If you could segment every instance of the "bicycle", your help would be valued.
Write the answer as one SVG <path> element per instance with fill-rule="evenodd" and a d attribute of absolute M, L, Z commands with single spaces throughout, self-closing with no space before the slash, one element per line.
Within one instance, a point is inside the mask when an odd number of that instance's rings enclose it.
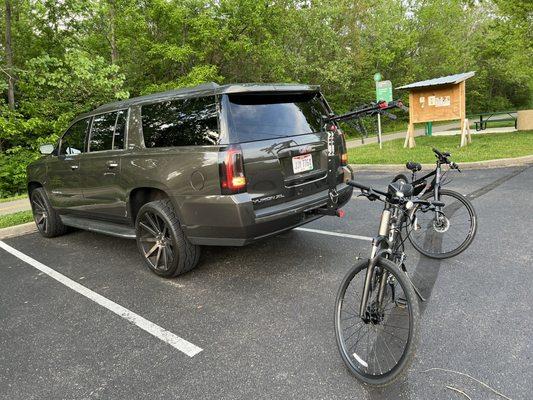
<path fill-rule="evenodd" d="M 413 187 L 413 195 L 425 200 L 432 198 L 445 204 L 445 207 L 436 207 L 434 213 L 419 213 L 417 206 L 412 210 L 410 216 L 413 226 L 412 233 L 407 237 L 415 249 L 425 256 L 436 259 L 446 259 L 457 255 L 466 250 L 472 242 L 477 231 L 477 216 L 471 202 L 463 195 L 455 191 L 447 189 L 442 189 L 443 178 L 448 171 L 442 172 L 442 165 L 449 165 L 450 169 L 461 171 L 456 163 L 450 160 L 451 155 L 448 151 L 443 153 L 433 147 L 436 158 L 436 169 L 417 179 L 416 175 L 422 168 L 421 164 L 410 161 L 406 163 L 406 168 L 412 172 L 410 181 L 404 174 L 399 174 L 394 177 L 393 182 L 401 181 L 406 183 L 410 183 Z M 433 176 L 431 182 L 427 179 Z"/>
<path fill-rule="evenodd" d="M 375 386 L 385 386 L 395 381 L 406 369 L 413 357 L 418 337 L 418 325 L 419 313 L 418 302 L 415 296 L 420 296 L 407 274 L 404 263 L 405 255 L 402 249 L 403 239 L 399 233 L 410 220 L 407 216 L 409 211 L 415 207 L 430 211 L 444 204 L 439 202 L 412 198 L 413 186 L 404 182 L 394 182 L 389 184 L 387 192 L 380 191 L 353 181 L 347 181 L 348 184 L 361 190 L 361 195 L 372 201 L 378 200 L 384 202 L 384 207 L 381 217 L 378 234 L 373 240 L 370 258 L 356 263 L 348 272 L 342 281 L 337 294 L 335 306 L 335 331 L 337 344 L 342 358 L 350 372 L 358 379 L 364 383 Z"/>

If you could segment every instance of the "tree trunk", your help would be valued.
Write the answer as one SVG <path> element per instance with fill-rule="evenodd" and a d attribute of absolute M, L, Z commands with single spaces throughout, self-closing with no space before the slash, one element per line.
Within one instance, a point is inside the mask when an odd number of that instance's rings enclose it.
<path fill-rule="evenodd" d="M 10 0 L 5 0 L 5 47 L 6 63 L 8 78 L 7 76 L 8 84 L 8 104 L 10 109 L 14 110 L 15 105 L 14 84 L 13 59 L 12 47 L 11 32 L 11 4 Z"/>
<path fill-rule="evenodd" d="M 112 0 L 108 0 L 109 12 L 109 22 L 110 26 L 109 35 L 109 39 L 111 50 L 111 60 L 112 64 L 116 64 L 118 60 L 119 55 L 118 54 L 118 48 L 116 43 L 115 28 L 115 2 Z"/>

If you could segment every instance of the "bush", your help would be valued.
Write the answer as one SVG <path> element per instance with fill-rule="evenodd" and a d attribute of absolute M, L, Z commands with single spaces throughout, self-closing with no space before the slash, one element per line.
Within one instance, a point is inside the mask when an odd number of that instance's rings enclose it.
<path fill-rule="evenodd" d="M 27 190 L 26 185 L 26 168 L 29 163 L 39 158 L 39 154 L 33 150 L 29 150 L 20 146 L 16 146 L 8 150 L 4 153 L 0 153 L 0 197 L 6 197 L 24 193 Z"/>

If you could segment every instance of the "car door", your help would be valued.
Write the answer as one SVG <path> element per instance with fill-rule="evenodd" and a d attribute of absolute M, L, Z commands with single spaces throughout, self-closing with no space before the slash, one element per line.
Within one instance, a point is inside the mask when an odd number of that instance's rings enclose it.
<path fill-rule="evenodd" d="M 121 184 L 121 157 L 124 150 L 124 138 L 128 113 L 128 109 L 94 115 L 89 135 L 87 152 L 80 164 L 80 176 L 83 195 L 86 204 L 85 210 L 89 217 L 100 219 L 123 221 L 126 217 L 126 204 L 125 200 L 126 194 Z"/>
<path fill-rule="evenodd" d="M 61 212 L 76 211 L 80 210 L 83 206 L 84 201 L 82 191 L 80 187 L 80 161 L 84 156 L 86 148 L 86 139 L 90 124 L 91 118 L 89 117 L 75 122 L 65 133 L 59 141 L 59 146 L 57 150 L 57 156 L 52 157 L 47 166 L 47 183 L 48 195 L 53 207 L 57 209 Z"/>

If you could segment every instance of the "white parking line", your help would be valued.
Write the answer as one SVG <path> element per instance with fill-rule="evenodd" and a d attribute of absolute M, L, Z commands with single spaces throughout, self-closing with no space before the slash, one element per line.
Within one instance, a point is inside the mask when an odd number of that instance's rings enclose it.
<path fill-rule="evenodd" d="M 346 238 L 359 240 L 366 241 L 372 241 L 372 237 L 361 236 L 357 235 L 348 234 L 335 232 L 320 230 L 308 228 L 299 227 L 294 229 L 296 230 L 315 233 L 326 235 Z"/>
<path fill-rule="evenodd" d="M 201 348 L 170 332 L 135 313 L 91 290 L 43 264 L 30 257 L 8 245 L 0 240 L 0 247 L 8 252 L 66 286 L 137 326 L 147 332 L 170 345 L 190 357 L 192 357 L 202 351 Z"/>

